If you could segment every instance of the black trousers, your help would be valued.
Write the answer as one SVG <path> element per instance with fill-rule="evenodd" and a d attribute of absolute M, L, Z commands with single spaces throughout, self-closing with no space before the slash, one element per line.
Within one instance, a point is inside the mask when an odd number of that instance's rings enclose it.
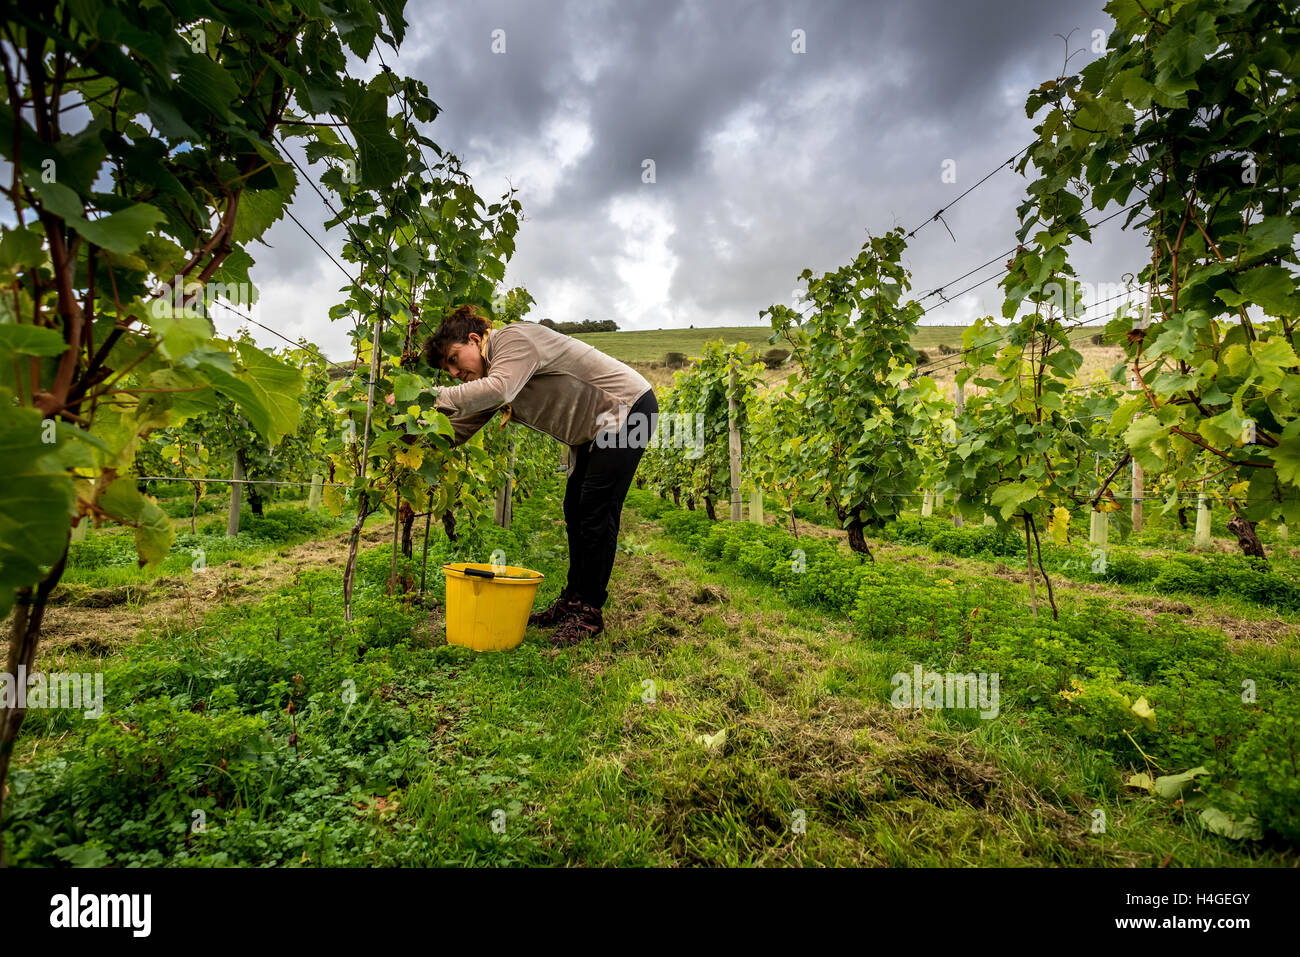
<path fill-rule="evenodd" d="M 597 608 L 603 607 L 608 596 L 607 587 L 614 563 L 623 503 L 651 434 L 651 417 L 658 413 L 658 401 L 650 390 L 630 408 L 623 430 L 584 446 L 573 447 L 574 467 L 567 482 L 563 506 L 569 547 L 569 566 L 567 588 L 569 595 Z"/>

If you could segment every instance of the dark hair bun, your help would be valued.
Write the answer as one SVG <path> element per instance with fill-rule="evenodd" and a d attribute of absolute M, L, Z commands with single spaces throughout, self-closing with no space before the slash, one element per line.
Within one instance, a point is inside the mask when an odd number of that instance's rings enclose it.
<path fill-rule="evenodd" d="M 441 368 L 445 360 L 448 350 L 454 345 L 469 342 L 469 335 L 476 334 L 483 337 L 491 327 L 491 321 L 478 305 L 471 303 L 465 303 L 456 307 L 444 318 L 435 332 L 426 342 L 423 349 L 424 358 L 430 365 Z"/>

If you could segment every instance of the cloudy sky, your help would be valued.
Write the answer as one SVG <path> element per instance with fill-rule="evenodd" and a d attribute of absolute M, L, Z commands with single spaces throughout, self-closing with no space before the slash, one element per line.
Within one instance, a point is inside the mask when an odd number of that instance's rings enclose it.
<path fill-rule="evenodd" d="M 1026 92 L 1061 71 L 1070 31 L 1071 73 L 1093 60 L 1093 31 L 1111 32 L 1102 0 L 884 0 L 572 2 L 541 0 L 434 4 L 412 0 L 406 11 L 411 26 L 399 56 L 384 52 L 390 67 L 424 80 L 443 112 L 427 131 L 443 149 L 459 154 L 489 203 L 513 184 L 525 211 L 505 286 L 524 284 L 538 301 L 528 319 L 613 319 L 628 330 L 759 323 L 759 311 L 775 302 L 791 303 L 800 270 L 829 271 L 851 260 L 869 232 L 917 226 L 1031 142 L 1032 124 L 1023 111 Z M 944 215 L 948 227 L 932 221 L 913 238 L 907 254 L 916 296 L 945 284 L 948 296 L 1001 269 L 992 266 L 958 283 L 951 280 L 1011 248 L 1026 179 L 1006 167 Z M 292 337 L 307 335 L 335 359 L 347 352 L 346 323 L 328 321 L 343 276 L 287 218 L 254 251 L 262 296 L 253 317 Z M 1120 231 L 1121 216 L 1097 231 L 1093 246 L 1074 253 L 1081 280 L 1116 284 L 1144 258 L 1141 236 Z M 958 324 L 999 310 L 997 279 L 928 313 L 923 322 Z M 342 246 L 341 229 L 324 233 L 325 210 L 304 186 L 294 211 L 333 251 Z M 230 332 L 239 324 L 215 309 L 219 328 Z M 268 333 L 253 329 L 263 345 L 283 345 Z M 644 182 L 645 160 L 654 160 L 654 183 Z"/>

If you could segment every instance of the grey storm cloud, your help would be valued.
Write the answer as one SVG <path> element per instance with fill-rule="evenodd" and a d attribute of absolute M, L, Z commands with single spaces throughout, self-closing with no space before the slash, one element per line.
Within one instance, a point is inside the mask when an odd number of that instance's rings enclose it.
<path fill-rule="evenodd" d="M 1071 73 L 1096 56 L 1088 49 L 1093 32 L 1113 27 L 1101 0 L 981 3 L 941 0 L 913 2 L 656 2 L 558 3 L 519 0 L 455 5 L 408 3 L 410 28 L 400 56 L 384 51 L 389 64 L 424 81 L 442 111 L 428 131 L 436 143 L 464 158 L 482 196 L 496 198 L 513 182 L 525 213 L 506 285 L 524 283 L 539 301 L 531 318 L 615 318 L 625 327 L 757 323 L 761 308 L 789 300 L 801 269 L 832 270 L 852 258 L 868 232 L 916 226 L 1030 141 L 1033 122 L 1023 112 L 1029 90 L 1060 72 L 1069 41 Z M 1015 245 L 1016 214 L 1027 180 L 1004 169 L 945 214 L 919 231 L 906 254 L 918 296 Z M 259 280 L 337 284 L 316 248 L 287 221 L 276 225 L 257 266 Z M 1142 259 L 1141 236 L 1119 232 L 1115 221 L 1100 240 L 1074 254 L 1081 278 L 1115 282 Z M 996 281 L 935 311 L 926 321 L 961 322 L 998 309 Z M 339 352 L 345 327 L 297 310 L 289 299 L 284 320 Z M 557 122 L 582 131 L 588 145 L 561 161 L 552 134 Z M 324 221 L 324 208 L 305 185 L 299 192 L 312 226 Z M 792 52 L 792 30 L 805 31 L 807 53 Z M 641 182 L 644 159 L 654 159 L 656 183 Z M 941 181 L 944 160 L 956 163 L 956 183 Z M 504 30 L 505 54 L 492 53 L 494 30 Z M 990 269 L 945 290 L 947 296 L 990 273 Z M 336 228 L 325 244 L 337 251 L 343 239 Z"/>

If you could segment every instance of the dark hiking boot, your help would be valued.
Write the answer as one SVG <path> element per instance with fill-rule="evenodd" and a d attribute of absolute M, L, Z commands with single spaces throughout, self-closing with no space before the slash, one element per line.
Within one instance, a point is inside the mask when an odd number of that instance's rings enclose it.
<path fill-rule="evenodd" d="M 575 611 L 579 603 L 568 595 L 567 586 L 554 601 L 547 608 L 529 615 L 528 626 L 548 627 L 560 624 L 567 617 Z"/>
<path fill-rule="evenodd" d="M 557 647 L 565 647 L 575 645 L 583 641 L 593 639 L 604 631 L 603 615 L 601 609 L 588 604 L 579 602 L 576 609 L 564 620 L 550 638 L 551 643 Z"/>

